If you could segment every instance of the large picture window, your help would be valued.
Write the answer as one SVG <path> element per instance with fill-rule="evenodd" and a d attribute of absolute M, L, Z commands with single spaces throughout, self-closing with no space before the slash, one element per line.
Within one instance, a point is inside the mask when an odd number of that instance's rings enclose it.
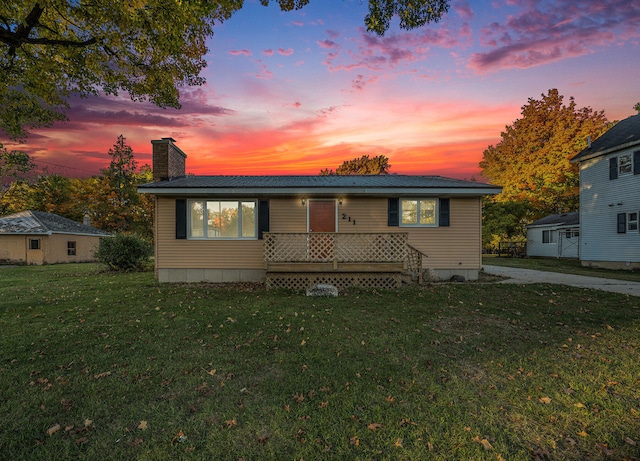
<path fill-rule="evenodd" d="M 189 204 L 189 238 L 198 239 L 257 239 L 256 217 L 257 209 L 255 200 L 191 200 Z"/>
<path fill-rule="evenodd" d="M 433 198 L 424 198 L 420 199 L 403 199 L 400 201 L 401 209 L 401 226 L 437 226 L 437 199 Z"/>

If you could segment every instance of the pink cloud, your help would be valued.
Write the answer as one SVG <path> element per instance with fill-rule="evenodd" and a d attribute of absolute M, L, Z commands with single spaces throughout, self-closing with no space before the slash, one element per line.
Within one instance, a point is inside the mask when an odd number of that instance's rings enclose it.
<path fill-rule="evenodd" d="M 242 49 L 240 50 L 230 50 L 228 53 L 234 56 L 242 56 L 240 55 L 248 56 L 252 56 L 252 52 L 250 50 L 246 49 Z"/>
<path fill-rule="evenodd" d="M 304 24 L 302 21 L 299 21 L 295 20 L 297 21 L 292 21 L 291 24 L 295 26 L 301 27 L 305 25 Z"/>
<path fill-rule="evenodd" d="M 640 4 L 626 0 L 613 0 L 606 2 L 595 0 L 583 0 L 578 2 L 571 0 L 560 0 L 554 3 L 524 2 L 510 5 L 521 7 L 517 14 L 508 16 L 504 23 L 493 22 L 482 29 L 480 35 L 480 43 L 490 50 L 472 54 L 468 66 L 478 72 L 492 71 L 508 68 L 526 68 L 546 64 L 558 60 L 592 53 L 599 47 L 640 37 Z"/>
<path fill-rule="evenodd" d="M 466 0 L 457 0 L 459 1 L 453 2 L 452 7 L 464 21 L 468 21 L 474 18 L 474 14 L 472 9 L 469 4 Z"/>
<path fill-rule="evenodd" d="M 462 46 L 466 46 L 470 43 L 472 34 L 470 27 L 466 23 L 452 31 L 445 27 L 422 29 L 418 32 L 392 34 L 382 37 L 370 33 L 362 29 L 360 35 L 355 41 L 355 48 L 349 47 L 345 53 L 341 53 L 341 48 L 336 42 L 326 39 L 317 43 L 323 48 L 333 50 L 324 61 L 331 71 L 343 70 L 364 69 L 376 72 L 411 63 L 423 58 L 432 47 L 451 48 Z"/>
<path fill-rule="evenodd" d="M 293 54 L 294 52 L 295 51 L 291 48 L 283 49 L 285 48 L 278 48 L 278 54 L 285 56 L 289 56 Z"/>
<path fill-rule="evenodd" d="M 262 50 L 262 54 L 266 56 L 273 56 L 274 54 L 274 50 L 272 49 L 265 49 L 267 50 Z"/>

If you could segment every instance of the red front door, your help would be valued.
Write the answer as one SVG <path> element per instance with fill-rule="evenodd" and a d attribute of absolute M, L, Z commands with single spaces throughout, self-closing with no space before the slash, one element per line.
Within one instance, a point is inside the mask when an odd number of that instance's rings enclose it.
<path fill-rule="evenodd" d="M 333 234 L 336 230 L 336 202 L 333 200 L 311 200 L 309 203 L 309 216 L 308 220 L 309 238 L 309 256 L 311 260 L 330 261 L 333 259 L 334 249 L 334 238 Z"/>
<path fill-rule="evenodd" d="M 309 203 L 309 232 L 336 232 L 336 203 L 332 200 L 311 200 Z"/>

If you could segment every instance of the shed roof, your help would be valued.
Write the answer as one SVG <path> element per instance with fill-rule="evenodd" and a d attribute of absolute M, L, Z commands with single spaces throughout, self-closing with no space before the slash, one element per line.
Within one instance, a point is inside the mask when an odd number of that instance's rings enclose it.
<path fill-rule="evenodd" d="M 96 228 L 50 213 L 39 211 L 33 211 L 30 210 L 0 217 L 0 234 L 22 234 L 35 235 L 64 234 L 106 236 L 110 234 Z"/>
<path fill-rule="evenodd" d="M 590 144 L 591 146 L 583 150 L 570 160 L 572 162 L 578 162 L 628 148 L 638 145 L 640 146 L 640 114 L 638 114 L 627 118 L 619 122 Z"/>
<path fill-rule="evenodd" d="M 417 193 L 428 192 L 467 195 L 497 194 L 501 191 L 500 187 L 488 184 L 471 181 L 452 179 L 439 176 L 420 176 L 388 174 L 386 175 L 340 175 L 290 176 L 187 176 L 143 185 L 138 188 L 139 192 L 158 194 L 218 193 L 233 195 L 259 194 L 264 195 L 275 195 L 343 193 L 353 195 L 379 195 Z"/>
<path fill-rule="evenodd" d="M 579 216 L 579 212 L 568 212 L 570 213 L 554 214 L 548 215 L 529 224 L 527 227 L 530 227 L 546 225 L 555 225 L 574 226 L 578 226 L 580 222 Z"/>

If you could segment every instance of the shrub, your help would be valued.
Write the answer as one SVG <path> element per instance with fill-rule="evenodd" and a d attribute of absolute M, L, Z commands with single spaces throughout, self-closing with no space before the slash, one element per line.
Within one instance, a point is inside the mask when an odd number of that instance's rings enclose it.
<path fill-rule="evenodd" d="M 144 270 L 153 252 L 150 244 L 138 235 L 132 234 L 116 234 L 115 236 L 101 239 L 99 246 L 94 255 L 97 260 L 106 265 L 112 270 L 124 272 L 129 271 Z"/>

